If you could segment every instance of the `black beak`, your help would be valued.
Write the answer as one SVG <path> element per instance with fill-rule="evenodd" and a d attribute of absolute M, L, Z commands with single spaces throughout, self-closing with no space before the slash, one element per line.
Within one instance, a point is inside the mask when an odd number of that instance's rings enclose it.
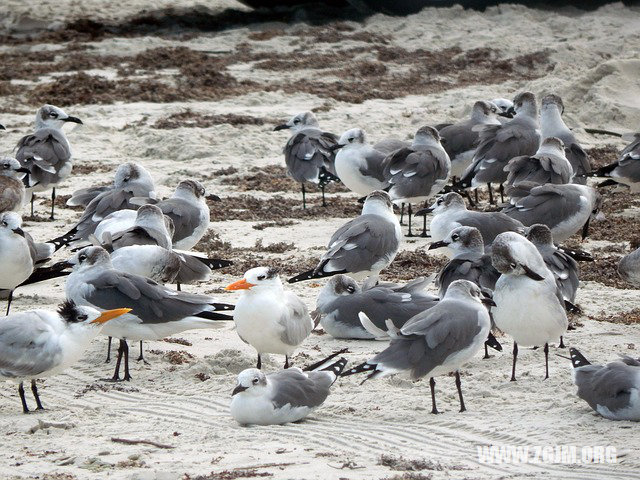
<path fill-rule="evenodd" d="M 248 387 L 245 387 L 241 385 L 237 385 L 234 389 L 232 393 L 232 397 L 233 396 L 244 391 L 248 389 Z"/>
<path fill-rule="evenodd" d="M 277 126 L 274 128 L 274 131 L 278 131 L 280 130 L 292 128 L 288 125 L 286 124 L 282 124 Z"/>
<path fill-rule="evenodd" d="M 0 130 L 6 130 L 6 127 L 4 125 L 0 124 Z"/>
<path fill-rule="evenodd" d="M 18 235 L 25 237 L 25 233 L 21 228 L 18 228 L 11 230 Z"/>
<path fill-rule="evenodd" d="M 71 122 L 79 124 L 83 124 L 83 123 L 79 118 L 71 116 L 68 117 L 62 120 L 65 122 Z"/>
<path fill-rule="evenodd" d="M 19 167 L 21 168 L 16 169 L 16 172 L 19 172 L 29 174 L 31 173 L 30 170 L 24 167 Z"/>
<path fill-rule="evenodd" d="M 71 268 L 75 266 L 76 265 L 67 260 L 63 261 L 60 261 L 51 266 L 60 269 Z"/>
<path fill-rule="evenodd" d="M 506 111 L 502 111 L 497 115 L 502 116 L 508 118 L 512 118 L 515 116 L 516 112 L 514 106 L 510 107 Z"/>
<path fill-rule="evenodd" d="M 423 216 L 429 213 L 433 212 L 434 209 L 432 207 L 428 207 L 428 208 L 421 209 L 414 213 L 414 216 Z"/>
<path fill-rule="evenodd" d="M 218 201 L 216 202 L 222 201 L 220 197 L 214 194 L 211 194 L 207 196 L 206 199 L 212 201 Z"/>
<path fill-rule="evenodd" d="M 430 244 L 428 250 L 436 249 L 448 246 L 451 243 L 443 241 L 438 241 Z"/>
<path fill-rule="evenodd" d="M 589 229 L 590 219 L 588 219 L 584 225 L 583 227 L 581 236 L 583 241 L 588 237 L 589 233 Z"/>
<path fill-rule="evenodd" d="M 538 274 L 525 265 L 522 265 L 523 268 L 527 277 L 537 281 L 541 281 L 544 280 L 544 277 Z"/>
<path fill-rule="evenodd" d="M 340 149 L 341 148 L 345 146 L 346 145 L 344 145 L 337 143 L 328 148 L 329 151 L 333 152 Z"/>
<path fill-rule="evenodd" d="M 487 297 L 483 297 L 481 300 L 484 305 L 489 306 L 496 306 L 496 304 L 491 298 Z"/>

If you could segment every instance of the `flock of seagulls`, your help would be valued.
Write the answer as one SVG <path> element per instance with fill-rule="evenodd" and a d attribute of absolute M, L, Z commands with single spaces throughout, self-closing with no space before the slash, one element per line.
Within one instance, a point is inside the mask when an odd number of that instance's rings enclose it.
<path fill-rule="evenodd" d="M 274 129 L 292 132 L 283 150 L 289 175 L 301 184 L 304 209 L 307 203 L 307 182 L 319 185 L 326 205 L 324 187 L 337 180 L 362 199 L 362 212 L 334 232 L 316 266 L 283 282 L 277 267 L 257 265 L 225 289 L 241 293 L 234 306 L 209 296 L 184 292 L 181 286 L 209 280 L 212 270 L 232 265 L 230 260 L 205 257 L 193 250 L 210 226 L 208 200 L 220 200 L 195 179 L 181 180 L 170 198 L 158 199 L 152 173 L 133 161 L 118 166 L 112 184 L 76 190 L 66 203 L 85 209 L 64 235 L 38 243 L 23 229 L 20 213 L 28 202 L 34 215 L 34 193 L 52 190 L 51 217 L 54 221 L 55 188 L 72 174 L 73 155 L 62 126 L 83 121 L 50 104 L 37 111 L 34 132 L 18 141 L 14 157 L 0 159 L 0 294 L 7 298 L 6 317 L 0 317 L 0 378 L 16 382 L 24 413 L 29 413 L 23 382 L 30 381 L 37 409 L 43 409 L 35 379 L 56 375 L 79 359 L 91 340 L 101 333 L 109 337 L 108 362 L 113 337 L 119 342 L 113 381 L 130 381 L 129 342 L 140 342 L 140 360 L 144 359 L 142 341 L 158 340 L 189 329 L 215 328 L 233 321 L 239 338 L 256 349 L 257 365 L 240 373 L 232 393 L 231 414 L 239 424 L 277 424 L 301 420 L 324 403 L 338 377 L 366 373 L 366 379 L 402 373 L 413 379 L 429 378 L 433 414 L 437 414 L 435 377 L 454 374 L 461 412 L 466 410 L 461 384 L 460 369 L 489 347 L 502 351 L 498 331 L 514 340 L 511 380 L 515 381 L 519 347 L 541 347 L 545 356 L 544 379 L 549 377 L 549 346 L 563 347 L 568 325 L 567 312 L 580 312 L 575 300 L 579 282 L 579 261 L 594 260 L 589 253 L 560 245 L 576 233 L 586 238 L 590 221 L 601 217 L 602 196 L 586 182 L 589 177 L 606 177 L 605 184 L 617 183 L 640 191 L 640 133 L 625 137 L 631 141 L 615 163 L 593 171 L 586 154 L 562 119 L 564 104 L 556 94 L 543 97 L 540 110 L 535 94 L 523 91 L 512 99 L 479 100 L 473 105 L 470 117 L 459 122 L 418 128 L 411 143 L 391 136 L 371 145 L 362 129 L 352 127 L 339 136 L 322 130 L 312 112 L 302 112 Z M 578 395 L 605 418 L 640 420 L 640 360 L 624 357 L 605 366 L 591 365 L 575 347 L 569 349 Z M 430 237 L 429 248 L 450 258 L 439 272 L 398 285 L 379 278 L 400 251 L 404 237 L 414 235 L 411 218 L 423 216 L 422 237 Z M 360 365 L 347 369 L 346 348 L 302 369 L 291 365 L 290 359 L 319 324 L 330 336 L 341 339 L 383 339 L 389 344 Z M 10 313 L 15 290 L 22 286 L 65 276 L 65 300 L 57 311 L 34 310 Z M 313 312 L 286 284 L 325 278 Z M 620 261 L 620 277 L 637 286 L 640 282 L 640 252 L 639 248 Z M 263 355 L 284 355 L 284 368 L 268 374 L 262 371 Z M 487 187 L 492 210 L 480 212 L 478 190 Z M 63 261 L 50 262 L 57 251 L 67 251 Z M 405 235 L 402 228 L 406 205 L 409 225 Z"/>

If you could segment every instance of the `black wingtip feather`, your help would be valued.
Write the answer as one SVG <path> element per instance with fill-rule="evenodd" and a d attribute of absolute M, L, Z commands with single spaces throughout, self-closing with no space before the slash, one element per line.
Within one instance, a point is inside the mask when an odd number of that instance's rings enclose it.
<path fill-rule="evenodd" d="M 195 256 L 193 257 L 198 260 L 209 268 L 209 269 L 214 270 L 224 268 L 233 265 L 233 262 L 229 260 L 218 259 L 212 258 L 206 258 Z"/>
<path fill-rule="evenodd" d="M 346 358 L 343 357 L 339 359 L 339 360 L 332 364 L 322 369 L 321 371 L 329 371 L 333 373 L 336 377 L 336 379 L 340 376 L 348 362 Z"/>
<path fill-rule="evenodd" d="M 221 303 L 211 303 L 210 305 L 214 307 L 216 311 L 228 311 L 233 310 L 235 309 L 235 305 L 231 304 Z"/>
<path fill-rule="evenodd" d="M 501 344 L 500 343 L 490 331 L 488 337 L 486 341 L 486 345 L 495 350 L 501 352 L 503 349 Z"/>
<path fill-rule="evenodd" d="M 567 300 L 564 300 L 565 308 L 566 312 L 575 314 L 579 314 L 583 312 L 582 311 L 580 307 Z"/>
<path fill-rule="evenodd" d="M 209 320 L 226 321 L 233 321 L 233 316 L 215 312 L 206 311 L 198 314 L 194 315 L 196 317 L 205 319 Z"/>
<path fill-rule="evenodd" d="M 42 267 L 35 269 L 28 279 L 23 282 L 20 286 L 23 286 L 41 282 L 69 275 L 71 272 L 65 269 L 70 267 L 69 263 L 62 261 L 47 267 Z"/>
<path fill-rule="evenodd" d="M 573 367 L 577 368 L 589 365 L 591 364 L 576 348 L 570 347 L 569 350 Z"/>
<path fill-rule="evenodd" d="M 375 373 L 378 364 L 371 364 L 366 362 L 359 365 L 348 370 L 342 372 L 339 376 L 347 376 L 355 374 L 367 372 L 371 372 Z"/>
<path fill-rule="evenodd" d="M 332 182 L 340 182 L 339 177 L 335 176 L 324 167 L 320 167 L 318 178 L 318 183 L 321 188 Z"/>
<path fill-rule="evenodd" d="M 75 236 L 77 232 L 77 228 L 75 227 L 68 232 L 59 237 L 53 239 L 46 242 L 46 243 L 50 243 L 54 245 L 56 252 L 63 247 L 69 245 L 73 241 Z"/>
<path fill-rule="evenodd" d="M 576 261 L 586 261 L 590 262 L 595 261 L 593 255 L 589 252 L 584 250 L 567 248 L 569 247 L 560 246 L 559 249 L 564 253 Z"/>
<path fill-rule="evenodd" d="M 336 357 L 344 353 L 348 353 L 349 352 L 348 348 L 344 348 L 334 353 L 333 353 L 327 357 L 319 361 L 307 366 L 303 368 L 303 371 L 312 371 L 317 369 L 324 364 Z"/>
<path fill-rule="evenodd" d="M 321 270 L 313 269 L 312 270 L 306 271 L 288 279 L 287 282 L 291 284 L 292 283 L 296 283 L 302 281 L 314 279 L 318 279 L 333 276 L 339 274 L 347 273 L 346 270 L 339 271 L 325 272 Z"/>

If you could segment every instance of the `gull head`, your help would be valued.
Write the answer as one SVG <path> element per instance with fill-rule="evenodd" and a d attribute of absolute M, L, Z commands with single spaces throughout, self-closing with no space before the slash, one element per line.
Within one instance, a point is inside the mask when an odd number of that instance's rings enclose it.
<path fill-rule="evenodd" d="M 96 267 L 112 268 L 111 260 L 108 252 L 104 248 L 96 246 L 86 247 L 79 251 L 66 262 L 70 267 L 71 265 L 74 271 L 80 272 L 93 269 Z"/>
<path fill-rule="evenodd" d="M 564 114 L 564 105 L 562 100 L 560 96 L 553 94 L 548 94 L 542 98 L 541 104 L 542 106 L 541 108 L 543 112 L 551 108 L 556 108 L 560 114 Z"/>
<path fill-rule="evenodd" d="M 394 206 L 392 202 L 391 198 L 388 193 L 382 190 L 377 190 L 370 193 L 365 199 L 363 207 L 362 214 L 370 213 L 391 212 L 392 215 Z"/>
<path fill-rule="evenodd" d="M 89 327 L 93 328 L 100 327 L 106 322 L 132 311 L 130 308 L 123 308 L 108 310 L 101 312 L 92 307 L 86 306 L 78 306 L 71 300 L 66 300 L 58 307 L 57 312 L 60 316 L 70 328 L 79 328 Z"/>
<path fill-rule="evenodd" d="M 330 278 L 329 282 L 326 284 L 325 289 L 330 292 L 334 296 L 346 296 L 361 292 L 361 288 L 356 281 L 352 278 L 346 275 L 342 274 L 338 274 Z"/>
<path fill-rule="evenodd" d="M 335 150 L 341 148 L 347 148 L 351 145 L 362 145 L 366 143 L 366 138 L 364 130 L 358 128 L 354 128 L 344 132 L 339 139 L 337 144 L 332 147 L 331 150 Z"/>
<path fill-rule="evenodd" d="M 441 214 L 447 211 L 460 210 L 466 210 L 466 205 L 462 196 L 455 192 L 449 192 L 437 198 L 433 204 L 428 208 L 421 210 L 425 213 Z"/>
<path fill-rule="evenodd" d="M 0 157 L 0 175 L 11 176 L 15 176 L 15 173 L 18 172 L 29 173 L 28 169 L 21 167 L 20 163 L 15 158 L 7 157 Z"/>
<path fill-rule="evenodd" d="M 443 299 L 456 298 L 474 301 L 481 304 L 495 306 L 495 303 L 490 299 L 484 296 L 480 288 L 475 284 L 467 280 L 460 279 L 452 282 L 447 289 Z"/>
<path fill-rule="evenodd" d="M 488 101 L 477 101 L 474 105 L 472 111 L 472 119 L 482 120 L 486 122 L 486 120 L 494 120 L 490 123 L 498 123 L 497 116 L 503 113 L 499 107 L 493 103 Z"/>
<path fill-rule="evenodd" d="M 60 129 L 65 123 L 70 122 L 80 124 L 84 123 L 79 118 L 70 116 L 61 108 L 51 105 L 46 104 L 37 111 L 36 118 L 36 128 L 51 128 Z"/>
<path fill-rule="evenodd" d="M 313 127 L 317 128 L 319 125 L 317 120 L 314 114 L 309 111 L 299 113 L 294 116 L 287 122 L 283 124 L 279 125 L 274 128 L 275 131 L 285 129 L 291 129 L 294 133 L 304 128 Z"/>
<path fill-rule="evenodd" d="M 444 240 L 432 243 L 429 247 L 430 250 L 443 247 L 447 247 L 452 250 L 456 254 L 470 252 L 484 253 L 484 246 L 482 237 L 480 232 L 476 227 L 463 226 L 453 229 Z"/>
<path fill-rule="evenodd" d="M 550 229 L 547 225 L 543 224 L 535 224 L 525 229 L 525 237 L 536 246 L 553 246 L 553 238 L 552 233 Z"/>
<path fill-rule="evenodd" d="M 521 92 L 515 96 L 513 100 L 514 108 L 516 115 L 524 114 L 533 117 L 537 117 L 537 106 L 535 94 L 531 92 Z"/>
<path fill-rule="evenodd" d="M 147 204 L 149 205 L 144 205 L 139 208 L 136 213 L 135 226 L 146 226 L 160 228 L 165 224 L 165 217 L 161 209 L 155 205 Z"/>
<path fill-rule="evenodd" d="M 181 196 L 180 194 L 194 197 L 198 199 L 204 198 L 206 191 L 203 185 L 199 181 L 190 179 L 181 181 L 176 188 L 176 196 Z"/>
<path fill-rule="evenodd" d="M 493 267 L 504 275 L 526 276 L 535 281 L 541 281 L 545 279 L 545 275 L 548 271 L 540 254 L 535 246 L 523 236 L 514 232 L 505 232 L 498 235 L 492 244 L 491 254 Z"/>
<path fill-rule="evenodd" d="M 227 290 L 241 290 L 258 291 L 265 289 L 282 288 L 282 283 L 279 274 L 279 269 L 272 267 L 257 267 L 247 271 L 242 279 L 231 284 L 224 288 Z"/>
<path fill-rule="evenodd" d="M 14 212 L 5 212 L 0 214 L 0 232 L 4 235 L 17 235 L 23 237 L 25 236 L 25 234 L 21 227 L 22 223 L 22 219 L 20 215 Z"/>
<path fill-rule="evenodd" d="M 434 127 L 428 126 L 421 126 L 417 131 L 414 137 L 413 144 L 440 144 L 441 138 L 438 132 Z"/>
<path fill-rule="evenodd" d="M 499 110 L 498 115 L 503 116 L 508 118 L 512 118 L 515 113 L 513 101 L 503 98 L 495 98 L 489 102 L 497 106 Z"/>
<path fill-rule="evenodd" d="M 267 379 L 265 374 L 261 370 L 253 368 L 243 370 L 237 377 L 237 384 L 232 393 L 232 397 L 239 394 L 260 396 L 267 389 Z"/>
<path fill-rule="evenodd" d="M 153 189 L 154 183 L 150 173 L 142 166 L 136 163 L 128 162 L 127 163 L 121 164 L 116 171 L 114 179 L 114 184 L 115 188 L 123 188 L 130 187 L 133 185 L 142 185 L 146 186 L 150 189 Z"/>

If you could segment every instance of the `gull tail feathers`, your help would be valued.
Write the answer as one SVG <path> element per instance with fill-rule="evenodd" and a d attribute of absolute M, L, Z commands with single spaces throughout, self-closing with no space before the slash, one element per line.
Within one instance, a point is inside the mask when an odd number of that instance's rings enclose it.
<path fill-rule="evenodd" d="M 303 371 L 310 371 L 321 370 L 330 365 L 334 358 L 344 353 L 348 353 L 350 351 L 346 348 L 345 348 L 333 353 L 327 357 L 319 361 L 307 366 L 303 368 Z"/>

